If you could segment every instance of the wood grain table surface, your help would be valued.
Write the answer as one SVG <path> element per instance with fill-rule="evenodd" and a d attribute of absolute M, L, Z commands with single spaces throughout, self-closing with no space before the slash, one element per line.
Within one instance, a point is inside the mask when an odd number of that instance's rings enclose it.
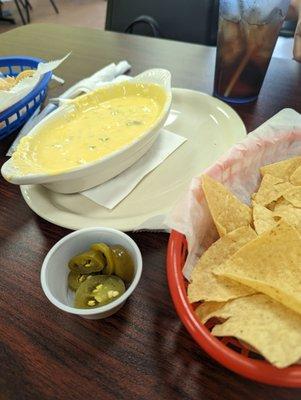
<path fill-rule="evenodd" d="M 135 293 L 117 314 L 105 320 L 91 321 L 63 313 L 50 304 L 40 288 L 40 270 L 43 259 L 52 245 L 69 232 L 39 218 L 25 204 L 17 187 L 0 180 L 0 400 L 44 399 L 75 400 L 91 399 L 151 399 L 245 400 L 278 399 L 301 399 L 301 390 L 277 388 L 252 382 L 225 369 L 205 354 L 194 342 L 180 322 L 173 307 L 166 281 L 165 264 L 168 235 L 161 233 L 129 233 L 141 249 L 144 262 L 143 276 Z M 60 58 L 72 50 L 72 55 L 55 73 L 66 80 L 64 87 L 52 82 L 49 97 L 57 96 L 77 81 L 110 63 L 126 59 L 132 64 L 132 76 L 150 67 L 162 67 L 171 70 L 174 86 L 194 89 L 212 93 L 215 53 L 213 48 L 89 29 L 42 24 L 25 26 L 0 35 L 0 55 L 25 55 L 41 57 L 48 60 Z M 273 58 L 258 101 L 252 104 L 234 107 L 250 131 L 285 107 L 292 107 L 301 113 L 301 66 L 296 61 Z M 11 139 L 0 143 L 0 164 L 5 161 L 5 153 Z"/>

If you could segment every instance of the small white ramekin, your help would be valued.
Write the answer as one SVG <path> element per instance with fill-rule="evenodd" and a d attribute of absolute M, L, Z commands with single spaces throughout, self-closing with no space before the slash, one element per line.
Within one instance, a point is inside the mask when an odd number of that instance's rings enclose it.
<path fill-rule="evenodd" d="M 126 234 L 117 230 L 108 228 L 97 227 L 83 229 L 73 232 L 63 238 L 51 248 L 44 260 L 41 271 L 41 283 L 43 291 L 51 303 L 63 311 L 81 316 L 88 319 L 98 319 L 105 318 L 113 314 L 121 308 L 127 299 L 134 291 L 140 279 L 142 271 L 142 257 L 139 249 L 135 242 Z M 109 245 L 119 244 L 125 247 L 128 251 L 133 259 L 135 268 L 135 272 L 133 280 L 123 295 L 107 305 L 89 309 L 80 309 L 73 306 L 70 298 L 67 281 L 69 271 L 68 266 L 68 261 L 75 255 L 85 251 L 90 248 L 91 243 L 104 242 Z"/>

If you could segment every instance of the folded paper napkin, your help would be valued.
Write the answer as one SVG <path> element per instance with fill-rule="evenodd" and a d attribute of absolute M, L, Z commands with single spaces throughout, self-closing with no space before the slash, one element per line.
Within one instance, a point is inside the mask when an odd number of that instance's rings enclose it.
<path fill-rule="evenodd" d="M 87 197 L 96 203 L 109 209 L 112 209 L 126 197 L 138 184 L 144 177 L 158 166 L 180 146 L 184 143 L 187 139 L 162 128 L 155 142 L 149 151 L 139 160 L 129 168 L 114 178 L 98 186 L 80 193 L 84 196 Z"/>
<path fill-rule="evenodd" d="M 250 204 L 251 194 L 257 190 L 261 179 L 259 170 L 261 166 L 296 156 L 301 154 L 301 115 L 292 109 L 284 109 L 247 136 L 244 140 L 235 145 L 227 152 L 213 165 L 204 172 L 225 185 L 244 203 Z M 177 203 L 165 222 L 170 229 L 174 229 L 186 236 L 189 251 L 183 271 L 185 277 L 189 279 L 192 270 L 198 258 L 217 238 L 211 217 L 204 198 L 201 180 L 201 175 L 192 179 L 189 189 Z"/>

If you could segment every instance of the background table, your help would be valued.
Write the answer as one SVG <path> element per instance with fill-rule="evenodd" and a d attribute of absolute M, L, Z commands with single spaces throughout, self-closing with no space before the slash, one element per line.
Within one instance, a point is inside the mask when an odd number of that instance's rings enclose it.
<path fill-rule="evenodd" d="M 40 399 L 78 400 L 89 399 L 155 399 L 210 399 L 222 400 L 301 399 L 301 390 L 281 389 L 251 382 L 223 368 L 210 358 L 196 345 L 180 322 L 173 308 L 166 281 L 165 260 L 168 235 L 160 233 L 131 233 L 142 252 L 145 267 L 141 281 L 134 294 L 119 313 L 103 321 L 90 321 L 58 311 L 45 297 L 40 287 L 39 275 L 42 261 L 49 248 L 69 231 L 44 221 L 30 211 L 21 197 L 18 187 L 0 180 L 0 399 Z M 207 47 L 81 28 L 72 28 L 55 25 L 29 25 L 0 35 L 0 55 L 21 54 L 40 57 L 48 60 L 60 58 L 72 50 L 72 55 L 55 73 L 67 80 L 63 88 L 52 82 L 49 96 L 54 97 L 79 80 L 111 62 L 127 59 L 133 66 L 131 75 L 152 67 L 162 67 L 170 70 L 173 77 L 173 86 L 189 88 L 211 93 L 214 73 L 215 49 Z M 234 107 L 250 131 L 285 107 L 292 107 L 301 113 L 301 66 L 294 61 L 274 58 L 271 63 L 260 97 L 256 103 Z M 0 164 L 6 160 L 4 156 L 10 140 L 0 143 Z"/>

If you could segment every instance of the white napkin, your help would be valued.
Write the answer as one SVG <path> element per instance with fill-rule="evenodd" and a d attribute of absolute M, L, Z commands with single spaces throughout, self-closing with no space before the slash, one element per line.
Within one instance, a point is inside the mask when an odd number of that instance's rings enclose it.
<path fill-rule="evenodd" d="M 81 195 L 87 197 L 94 202 L 111 210 L 125 198 L 138 184 L 144 177 L 158 166 L 181 145 L 188 139 L 185 138 L 162 128 L 154 144 L 146 154 L 132 166 L 114 178 L 94 188 L 81 192 Z"/>
<path fill-rule="evenodd" d="M 75 97 L 78 93 L 75 92 L 75 89 L 79 90 L 79 93 L 83 87 L 83 89 L 87 88 L 89 90 L 93 90 L 104 85 L 106 83 L 113 81 L 118 77 L 128 71 L 132 67 L 126 60 L 122 60 L 118 64 L 112 63 L 105 67 L 101 69 L 92 75 L 80 81 L 71 88 L 66 91 L 65 93 L 60 96 L 60 98 L 68 98 Z M 131 77 L 125 77 L 128 79 Z"/>

